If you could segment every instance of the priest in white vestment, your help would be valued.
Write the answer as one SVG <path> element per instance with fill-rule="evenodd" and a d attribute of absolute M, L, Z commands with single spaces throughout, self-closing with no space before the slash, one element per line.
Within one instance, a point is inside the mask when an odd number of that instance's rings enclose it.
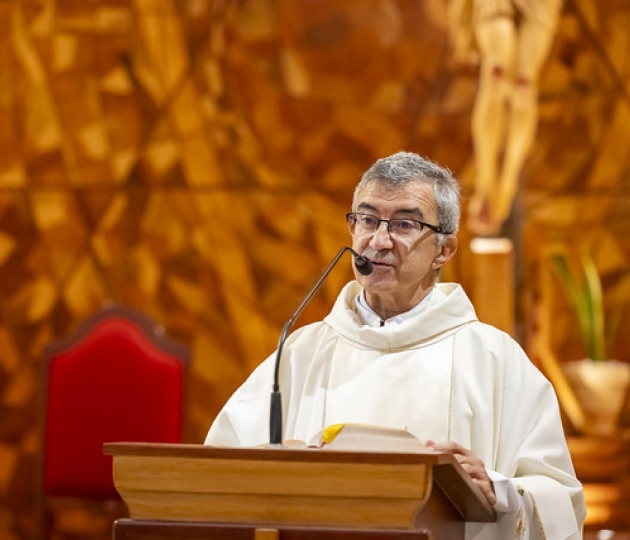
<path fill-rule="evenodd" d="M 470 300 L 458 284 L 438 282 L 440 268 L 455 254 L 460 214 L 459 185 L 448 170 L 413 153 L 401 152 L 377 161 L 363 176 L 355 191 L 352 206 L 347 218 L 355 251 L 371 261 L 374 269 L 368 276 L 355 271 L 356 280 L 344 286 L 331 312 L 323 321 L 295 330 L 284 345 L 280 371 L 285 439 L 308 441 L 332 424 L 357 423 L 404 429 L 435 450 L 452 452 L 497 512 L 497 523 L 466 523 L 466 540 L 546 539 L 550 540 L 581 539 L 585 510 L 582 486 L 576 478 L 568 450 L 553 387 L 508 334 L 478 321 Z M 275 365 L 275 353 L 265 360 L 227 402 L 207 433 L 206 444 L 226 446 L 258 446 L 269 442 L 270 395 Z"/>

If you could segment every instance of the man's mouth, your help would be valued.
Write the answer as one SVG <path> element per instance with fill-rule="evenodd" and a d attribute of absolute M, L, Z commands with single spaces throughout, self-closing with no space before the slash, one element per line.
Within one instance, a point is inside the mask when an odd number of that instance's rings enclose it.
<path fill-rule="evenodd" d="M 384 262 L 380 262 L 372 260 L 372 263 L 374 267 L 387 268 L 391 267 L 393 265 Z"/>

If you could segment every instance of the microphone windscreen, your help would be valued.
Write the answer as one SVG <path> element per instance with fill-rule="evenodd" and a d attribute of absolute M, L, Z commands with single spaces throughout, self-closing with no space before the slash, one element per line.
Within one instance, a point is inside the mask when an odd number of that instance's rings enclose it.
<path fill-rule="evenodd" d="M 360 274 L 366 276 L 372 273 L 373 269 L 373 265 L 371 261 L 366 257 L 362 256 L 357 256 L 359 257 L 355 257 L 355 266 Z"/>

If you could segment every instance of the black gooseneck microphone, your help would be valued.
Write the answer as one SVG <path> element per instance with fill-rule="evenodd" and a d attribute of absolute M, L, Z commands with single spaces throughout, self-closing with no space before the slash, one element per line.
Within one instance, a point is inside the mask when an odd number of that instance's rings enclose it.
<path fill-rule="evenodd" d="M 346 246 L 341 249 L 303 300 L 291 317 L 285 324 L 283 328 L 279 339 L 275 361 L 274 382 L 271 396 L 270 413 L 270 445 L 281 445 L 283 438 L 282 413 L 281 395 L 279 385 L 279 373 L 281 356 L 284 344 L 290 329 L 297 318 L 320 287 L 330 272 L 344 253 L 349 250 L 353 255 L 355 260 L 355 267 L 360 274 L 365 275 L 369 275 L 373 270 L 372 262 L 366 257 L 360 255 L 351 248 Z"/>

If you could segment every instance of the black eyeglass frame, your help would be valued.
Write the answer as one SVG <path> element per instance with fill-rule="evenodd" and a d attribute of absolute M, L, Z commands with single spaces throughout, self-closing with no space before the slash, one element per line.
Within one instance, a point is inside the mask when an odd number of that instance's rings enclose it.
<path fill-rule="evenodd" d="M 375 232 L 379 229 L 382 222 L 386 222 L 388 233 L 391 233 L 390 226 L 390 221 L 397 221 L 402 220 L 407 221 L 411 221 L 420 225 L 420 232 L 425 227 L 439 234 L 450 235 L 451 233 L 444 230 L 441 227 L 418 220 L 410 218 L 403 218 L 381 219 L 371 214 L 359 212 L 350 212 L 346 214 L 346 220 L 349 225 L 350 223 L 350 219 L 359 216 L 366 216 L 374 218 L 378 222 L 373 232 Z"/>

